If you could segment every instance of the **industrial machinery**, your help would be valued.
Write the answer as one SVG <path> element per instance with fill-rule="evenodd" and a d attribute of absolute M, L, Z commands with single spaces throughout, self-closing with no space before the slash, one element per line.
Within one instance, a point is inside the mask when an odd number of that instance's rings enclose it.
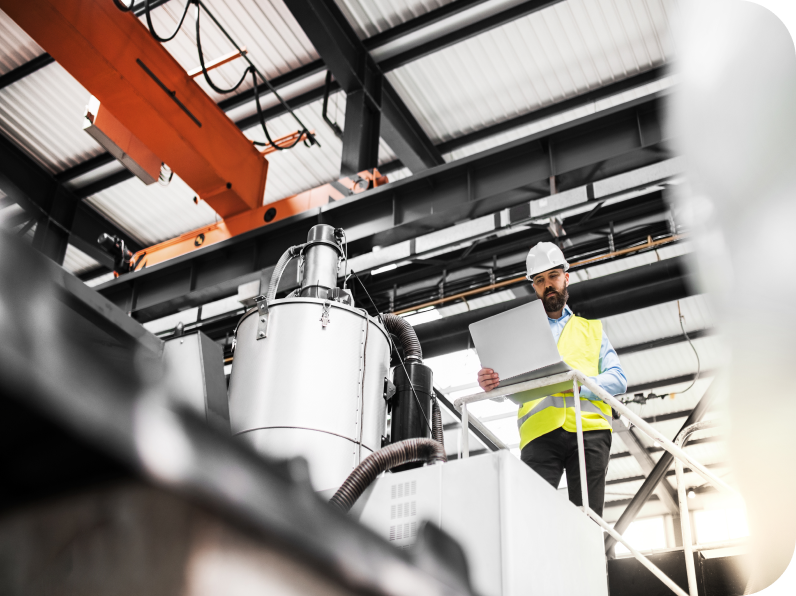
<path fill-rule="evenodd" d="M 470 581 L 476 593 L 486 596 L 516 596 L 528 594 L 594 596 L 606 596 L 608 592 L 602 531 L 574 505 L 522 462 L 505 450 L 493 453 L 385 476 L 375 481 L 352 509 L 352 515 L 397 547 L 404 549 L 412 547 L 417 539 L 418 529 L 424 521 L 431 522 L 455 539 L 464 550 L 470 571 Z"/>
<path fill-rule="evenodd" d="M 345 260 L 344 232 L 323 224 L 312 227 L 305 244 L 288 248 L 276 266 L 266 295 L 255 298 L 255 306 L 244 314 L 237 327 L 229 394 L 230 423 L 233 435 L 237 435 L 263 453 L 280 457 L 302 456 L 308 461 L 312 484 L 317 491 L 337 489 L 356 466 L 387 443 L 385 431 L 388 400 L 395 404 L 393 443 L 412 438 L 427 438 L 430 432 L 432 380 L 431 370 L 423 365 L 420 348 L 411 326 L 399 317 L 384 314 L 379 320 L 353 305 L 352 292 L 337 285 L 340 264 Z M 300 259 L 299 271 L 300 287 L 282 300 L 275 297 L 286 265 L 294 258 Z M 404 355 L 397 372 L 399 391 L 395 397 L 389 370 L 393 342 L 389 332 L 395 333 Z"/>
<path fill-rule="evenodd" d="M 468 562 L 475 591 L 492 596 L 526 593 L 530 576 L 543 594 L 607 594 L 602 534 L 598 527 L 538 476 L 506 451 L 438 466 L 445 461 L 440 412 L 433 394 L 433 372 L 422 363 L 422 350 L 413 329 L 403 318 L 384 313 L 375 318 L 355 307 L 349 290 L 336 284 L 346 255 L 345 233 L 325 224 L 312 227 L 305 244 L 288 248 L 275 267 L 266 296 L 260 296 L 238 324 L 229 392 L 231 432 L 267 456 L 283 458 L 301 456 L 308 461 L 312 488 L 331 499 L 331 504 L 351 514 L 394 545 L 404 549 L 414 544 L 427 520 L 458 540 Z M 300 286 L 285 298 L 275 299 L 283 271 L 294 257 L 299 259 Z M 391 437 L 385 434 L 387 411 L 391 411 Z M 391 382 L 389 376 L 391 353 L 397 358 Z M 378 476 L 389 469 L 393 474 Z"/>

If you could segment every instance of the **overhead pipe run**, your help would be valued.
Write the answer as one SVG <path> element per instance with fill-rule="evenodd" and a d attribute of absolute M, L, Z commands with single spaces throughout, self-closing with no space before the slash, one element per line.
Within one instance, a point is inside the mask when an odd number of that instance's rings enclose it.
<path fill-rule="evenodd" d="M 589 318 L 601 318 L 685 298 L 696 293 L 683 257 L 676 257 L 594 279 L 572 284 L 569 288 L 570 297 L 568 303 L 576 314 Z M 506 311 L 537 299 L 535 294 L 531 289 L 528 294 L 514 299 L 419 325 L 415 329 L 427 357 L 433 357 L 472 347 L 468 327 L 471 323 Z"/>
<path fill-rule="evenodd" d="M 511 279 L 452 295 L 399 310 L 393 313 L 397 315 L 405 314 L 410 312 L 459 300 L 487 292 L 521 283 L 526 281 L 526 276 L 522 275 Z M 659 248 L 665 245 L 685 239 L 685 235 L 681 234 L 653 241 L 649 237 L 646 243 L 636 246 L 611 252 L 600 256 L 582 260 L 570 264 L 570 270 L 589 264 L 593 264 L 598 262 L 647 250 Z"/>

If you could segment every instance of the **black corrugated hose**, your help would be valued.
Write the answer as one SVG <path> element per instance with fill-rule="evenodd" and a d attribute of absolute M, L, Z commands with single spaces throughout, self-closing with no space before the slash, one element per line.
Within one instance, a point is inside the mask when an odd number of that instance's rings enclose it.
<path fill-rule="evenodd" d="M 378 475 L 387 470 L 406 463 L 421 461 L 432 463 L 440 463 L 445 461 L 444 447 L 436 440 L 425 438 L 414 438 L 395 443 L 381 449 L 370 455 L 355 468 L 330 500 L 330 504 L 347 513 L 367 487 L 375 480 Z"/>
<path fill-rule="evenodd" d="M 422 349 L 416 333 L 411 324 L 401 317 L 391 314 L 382 314 L 381 316 L 385 327 L 387 331 L 397 336 L 403 348 L 405 359 L 415 359 L 422 363 Z"/>
<path fill-rule="evenodd" d="M 444 458 L 443 462 L 448 460 L 445 455 L 444 442 L 444 437 L 441 413 L 437 399 L 434 398 L 432 406 L 432 438 L 442 445 L 442 450 Z"/>

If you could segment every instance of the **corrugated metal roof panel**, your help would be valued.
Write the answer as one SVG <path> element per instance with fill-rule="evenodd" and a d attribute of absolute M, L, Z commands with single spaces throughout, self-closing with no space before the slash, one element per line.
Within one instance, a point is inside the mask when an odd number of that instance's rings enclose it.
<path fill-rule="evenodd" d="M 666 395 L 663 399 L 652 399 L 643 404 L 630 403 L 626 406 L 640 416 L 646 418 L 652 418 L 676 412 L 691 410 L 705 394 L 709 387 L 714 387 L 711 391 L 715 393 L 713 408 L 720 408 L 725 395 L 722 390 L 721 377 L 702 377 L 695 383 L 694 387 L 686 392 L 677 394 L 673 397 L 664 392 L 677 389 L 682 390 L 690 383 L 677 386 L 663 386 L 655 389 L 657 393 Z"/>
<path fill-rule="evenodd" d="M 453 0 L 393 0 L 389 2 L 375 0 L 335 0 L 339 7 L 360 38 L 364 39 L 375 35 L 451 2 Z"/>
<path fill-rule="evenodd" d="M 605 332 L 615 347 L 625 347 L 663 338 L 681 335 L 677 302 L 675 301 L 608 317 L 602 319 Z M 700 294 L 679 300 L 680 311 L 684 317 L 684 327 L 686 332 L 712 328 L 715 323 L 713 311 L 708 296 Z"/>
<path fill-rule="evenodd" d="M 497 28 L 408 64 L 387 75 L 428 134 L 436 142 L 446 141 L 464 134 L 552 104 L 664 63 L 674 55 L 668 20 L 661 0 L 568 0 Z"/>
<path fill-rule="evenodd" d="M 678 377 L 696 372 L 698 367 L 697 358 L 689 343 L 684 342 L 650 350 L 624 355 L 621 359 L 621 363 L 627 377 L 629 386 L 648 383 L 653 381 Z M 702 371 L 715 371 L 725 365 L 728 361 L 727 345 L 719 336 L 709 336 L 693 340 L 693 345 L 698 355 Z"/>
<path fill-rule="evenodd" d="M 147 186 L 137 178 L 133 178 L 109 188 L 87 199 L 90 204 L 125 231 L 146 246 L 155 244 L 216 221 L 219 217 L 207 204 L 200 200 L 198 204 L 193 203 L 194 193 L 176 174 L 169 185 L 165 187 L 157 183 Z"/>
<path fill-rule="evenodd" d="M 0 76 L 44 53 L 43 49 L 18 26 L 7 14 L 0 10 Z"/>
<path fill-rule="evenodd" d="M 33 73 L 0 91 L 0 130 L 52 173 L 57 173 L 104 152 L 103 148 L 83 130 L 84 112 L 91 94 L 55 62 Z"/>
<path fill-rule="evenodd" d="M 85 272 L 89 271 L 98 267 L 99 263 L 94 259 L 82 251 L 70 244 L 67 247 L 63 264 L 63 268 L 75 275 L 79 275 Z"/>
<path fill-rule="evenodd" d="M 339 178 L 342 152 L 342 141 L 336 137 L 329 126 L 322 119 L 322 101 L 320 100 L 296 110 L 299 117 L 310 130 L 314 130 L 320 146 L 307 147 L 302 143 L 290 150 L 278 151 L 268 155 L 269 167 L 264 203 L 266 204 L 321 185 Z M 288 114 L 267 122 L 268 132 L 273 139 L 287 135 L 296 131 L 298 127 L 296 121 Z M 343 93 L 338 93 L 329 106 L 329 117 L 342 125 L 344 120 L 345 100 Z M 259 126 L 245 131 L 248 138 L 264 142 L 266 137 Z"/>
<path fill-rule="evenodd" d="M 115 278 L 114 272 L 109 272 L 92 279 L 85 282 L 87 286 L 91 287 L 95 287 L 100 285 Z"/>
<path fill-rule="evenodd" d="M 213 14 L 239 45 L 246 48 L 248 56 L 264 76 L 270 79 L 317 59 L 317 53 L 307 37 L 282 0 L 215 0 L 207 4 Z M 191 8 L 178 35 L 164 46 L 187 71 L 200 67 L 196 45 L 195 26 L 195 9 Z M 202 48 L 206 63 L 235 51 L 234 47 L 203 11 L 200 19 Z M 162 37 L 172 33 L 182 14 L 184 3 L 171 2 L 152 11 L 151 15 L 155 31 Z M 210 76 L 215 85 L 222 88 L 229 88 L 237 82 L 248 65 L 241 58 L 211 71 Z M 202 75 L 195 79 L 216 102 L 231 96 L 216 93 L 206 83 Z M 247 79 L 235 93 L 241 92 L 252 87 L 251 78 Z M 143 14 L 140 19 L 146 24 Z"/>

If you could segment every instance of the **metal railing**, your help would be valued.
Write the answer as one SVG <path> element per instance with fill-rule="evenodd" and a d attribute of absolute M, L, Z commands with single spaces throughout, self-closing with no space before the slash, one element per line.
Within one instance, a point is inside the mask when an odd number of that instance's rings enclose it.
<path fill-rule="evenodd" d="M 677 482 L 681 511 L 686 510 L 685 516 L 681 514 L 681 522 L 683 529 L 683 540 L 690 595 L 697 596 L 696 578 L 693 560 L 694 547 L 691 541 L 690 523 L 688 519 L 687 506 L 684 502 L 685 494 L 683 479 L 683 462 L 708 482 L 724 493 L 737 497 L 737 492 L 683 450 L 683 444 L 690 434 L 708 426 L 705 422 L 692 425 L 681 432 L 676 444 L 668 439 L 619 400 L 605 391 L 591 379 L 578 370 L 571 371 L 467 396 L 456 399 L 453 405 L 462 415 L 461 457 L 469 458 L 469 424 L 488 436 L 503 450 L 509 447 L 492 434 L 481 421 L 469 412 L 467 405 L 486 400 L 493 400 L 524 392 L 558 386 L 554 392 L 561 392 L 560 385 L 572 382 L 574 407 L 576 415 L 576 426 L 582 502 L 582 510 L 605 531 L 629 550 L 634 557 L 678 596 L 689 595 L 646 557 L 637 550 L 602 518 L 589 507 L 579 385 L 583 385 L 656 442 L 674 457 L 677 474 Z"/>

